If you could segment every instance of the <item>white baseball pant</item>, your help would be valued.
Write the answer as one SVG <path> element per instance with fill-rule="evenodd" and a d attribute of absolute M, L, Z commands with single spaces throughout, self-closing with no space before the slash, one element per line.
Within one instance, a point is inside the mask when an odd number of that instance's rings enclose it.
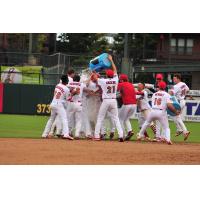
<path fill-rule="evenodd" d="M 183 133 L 187 133 L 188 131 L 184 123 L 183 124 L 182 116 L 182 112 L 185 106 L 185 100 L 181 100 L 180 102 L 181 110 L 181 114 L 178 115 L 173 117 L 175 124 L 176 124 L 177 132 L 179 131 L 183 131 Z"/>
<path fill-rule="evenodd" d="M 125 131 L 125 126 L 128 125 L 128 127 L 127 132 L 129 128 L 130 129 L 131 126 L 130 121 L 131 116 L 133 115 L 136 110 L 136 104 L 131 104 L 129 105 L 122 105 L 122 106 L 119 112 L 119 117 L 122 129 L 123 129 L 123 133 L 125 134 L 126 130 Z M 131 130 L 132 132 L 132 127 Z"/>
<path fill-rule="evenodd" d="M 55 128 L 56 128 L 56 133 L 54 134 L 59 135 L 60 135 L 62 130 L 62 127 L 61 120 L 58 115 L 57 115 L 52 125 L 49 135 L 52 135 L 53 136 Z"/>
<path fill-rule="evenodd" d="M 48 135 L 51 129 L 52 125 L 55 120 L 56 116 L 58 115 L 61 121 L 62 127 L 62 131 L 61 135 L 65 136 L 65 137 L 69 136 L 68 120 L 67 117 L 66 111 L 62 103 L 57 103 L 59 104 L 52 104 L 50 105 L 51 111 L 51 115 L 47 123 L 43 133 L 42 136 L 43 137 L 49 136 Z"/>
<path fill-rule="evenodd" d="M 72 121 L 74 121 L 75 133 L 75 137 L 79 137 L 80 135 L 81 128 L 82 122 L 81 118 L 82 114 L 82 106 L 80 102 L 70 102 L 68 105 L 68 107 L 67 112 L 69 117 L 70 127 L 69 126 L 70 132 L 71 132 L 73 128 L 72 123 Z"/>
<path fill-rule="evenodd" d="M 148 126 L 150 126 L 150 125 L 152 121 L 157 120 L 159 121 L 163 129 L 162 132 L 162 134 L 167 141 L 170 141 L 170 132 L 168 119 L 166 111 L 161 110 L 157 109 L 152 109 L 152 110 L 148 116 L 147 119 L 143 125 L 139 133 L 139 136 L 144 137 L 144 133 Z"/>
<path fill-rule="evenodd" d="M 99 138 L 100 130 L 103 122 L 105 118 L 107 112 L 109 111 L 112 115 L 112 119 L 114 122 L 118 132 L 119 138 L 123 138 L 123 131 L 121 127 L 119 119 L 118 114 L 117 102 L 116 99 L 104 99 L 100 107 L 100 109 L 98 114 L 97 123 L 95 127 L 95 137 L 98 138 Z"/>

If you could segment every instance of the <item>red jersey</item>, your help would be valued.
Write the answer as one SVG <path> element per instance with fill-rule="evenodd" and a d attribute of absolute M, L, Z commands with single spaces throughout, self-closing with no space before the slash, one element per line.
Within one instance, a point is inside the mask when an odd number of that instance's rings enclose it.
<path fill-rule="evenodd" d="M 135 104 L 136 104 L 136 94 L 135 89 L 132 83 L 128 82 L 121 82 L 123 83 L 119 83 L 118 86 L 118 92 L 119 90 L 122 98 L 122 100 L 124 105 Z"/>

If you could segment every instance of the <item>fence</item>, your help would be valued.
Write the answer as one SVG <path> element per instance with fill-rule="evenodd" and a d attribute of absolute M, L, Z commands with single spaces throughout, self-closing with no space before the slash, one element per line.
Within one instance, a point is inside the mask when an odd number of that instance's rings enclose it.
<path fill-rule="evenodd" d="M 88 68 L 88 64 L 90 60 L 95 57 L 84 55 L 71 55 L 61 53 L 57 53 L 52 55 L 38 54 L 33 54 L 14 52 L 0 52 L 0 73 L 2 82 L 11 83 L 39 84 L 51 85 L 55 85 L 59 81 L 61 74 L 66 74 L 69 68 L 73 68 L 77 73 L 79 73 L 84 69 Z M 117 66 L 121 66 L 122 58 L 115 56 L 114 59 Z"/>

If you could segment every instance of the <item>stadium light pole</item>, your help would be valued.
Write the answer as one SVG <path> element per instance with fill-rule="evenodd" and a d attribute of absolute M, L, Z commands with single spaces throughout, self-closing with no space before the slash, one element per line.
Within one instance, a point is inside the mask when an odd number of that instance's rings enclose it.
<path fill-rule="evenodd" d="M 33 53 L 32 52 L 32 39 L 33 41 L 32 33 L 29 33 L 29 54 Z"/>
<path fill-rule="evenodd" d="M 127 74 L 130 80 L 132 80 L 133 75 L 132 72 L 133 68 L 132 70 L 132 65 L 130 61 L 129 60 L 129 35 L 130 34 L 126 33 L 124 35 L 124 57 L 122 59 L 121 73 L 123 73 Z"/>
<path fill-rule="evenodd" d="M 125 33 L 124 46 L 124 58 L 127 58 L 128 60 L 128 33 Z"/>

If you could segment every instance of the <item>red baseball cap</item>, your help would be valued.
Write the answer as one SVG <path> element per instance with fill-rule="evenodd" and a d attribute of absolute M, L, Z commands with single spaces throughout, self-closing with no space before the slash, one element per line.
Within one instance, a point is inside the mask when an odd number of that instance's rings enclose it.
<path fill-rule="evenodd" d="M 128 76 L 125 74 L 121 74 L 119 78 L 121 80 L 128 81 Z"/>
<path fill-rule="evenodd" d="M 164 81 L 162 81 L 158 83 L 158 87 L 161 89 L 165 89 L 167 85 L 166 84 Z"/>
<path fill-rule="evenodd" d="M 109 77 L 113 77 L 114 75 L 114 71 L 110 69 L 106 70 L 105 71 L 107 76 Z"/>
<path fill-rule="evenodd" d="M 163 79 L 163 75 L 161 74 L 157 74 L 156 77 L 156 79 Z"/>

